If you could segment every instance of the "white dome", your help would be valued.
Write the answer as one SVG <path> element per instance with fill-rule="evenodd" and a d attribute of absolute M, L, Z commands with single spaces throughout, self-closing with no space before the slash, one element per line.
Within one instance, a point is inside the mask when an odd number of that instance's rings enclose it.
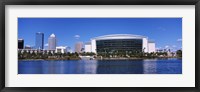
<path fill-rule="evenodd" d="M 55 37 L 55 34 L 51 34 L 50 37 Z"/>
<path fill-rule="evenodd" d="M 147 38 L 147 37 L 139 35 L 127 34 L 112 34 L 110 35 L 105 35 L 93 38 L 91 39 L 99 40 L 112 39 L 138 39 Z"/>

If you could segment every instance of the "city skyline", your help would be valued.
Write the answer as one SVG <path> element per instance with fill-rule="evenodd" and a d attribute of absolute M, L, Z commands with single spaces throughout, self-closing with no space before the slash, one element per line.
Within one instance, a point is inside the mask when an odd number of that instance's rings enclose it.
<path fill-rule="evenodd" d="M 74 46 L 76 42 L 85 42 L 83 43 L 90 41 L 90 39 L 99 36 L 109 34 L 130 34 L 143 35 L 147 36 L 152 40 L 156 42 L 156 47 L 159 48 L 173 48 L 177 50 L 182 48 L 182 19 L 180 18 L 19 18 L 18 25 L 18 38 L 24 39 L 24 45 L 28 45 L 35 46 L 34 39 L 35 39 L 33 35 L 34 34 L 38 32 L 40 32 L 44 33 L 44 46 L 47 46 L 49 34 L 50 36 L 53 32 L 56 36 L 56 39 L 58 39 L 58 43 L 57 46 L 68 46 L 72 48 L 74 51 Z M 30 31 L 25 31 L 28 30 Z"/>

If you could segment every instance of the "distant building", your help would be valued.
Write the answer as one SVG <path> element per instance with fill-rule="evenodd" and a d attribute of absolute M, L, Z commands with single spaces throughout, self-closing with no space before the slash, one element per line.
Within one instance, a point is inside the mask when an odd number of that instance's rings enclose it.
<path fill-rule="evenodd" d="M 148 41 L 148 37 L 144 36 L 128 34 L 110 34 L 112 35 L 107 35 L 96 37 L 91 39 L 91 44 L 86 44 L 85 47 L 86 47 L 85 50 L 87 52 L 102 53 L 109 52 L 127 52 L 131 53 L 138 52 L 156 52 L 155 48 L 155 44 L 154 42 L 150 42 Z"/>
<path fill-rule="evenodd" d="M 22 39 L 18 39 L 18 49 L 23 49 L 24 47 L 24 40 Z"/>
<path fill-rule="evenodd" d="M 56 46 L 57 42 L 56 41 L 56 36 L 53 34 L 52 33 L 48 39 L 48 50 L 56 50 Z"/>
<path fill-rule="evenodd" d="M 44 33 L 38 32 L 36 34 L 36 38 L 35 42 L 36 40 L 35 45 L 35 49 L 44 49 Z"/>
<path fill-rule="evenodd" d="M 23 48 L 26 49 L 31 49 L 33 48 L 29 45 L 27 45 Z"/>
<path fill-rule="evenodd" d="M 92 52 L 91 47 L 91 42 L 86 42 L 85 45 L 85 52 Z"/>
<path fill-rule="evenodd" d="M 164 50 L 162 49 L 157 49 L 156 52 L 164 52 Z"/>
<path fill-rule="evenodd" d="M 66 46 L 60 46 L 56 47 L 55 53 L 66 53 L 67 51 Z"/>
<path fill-rule="evenodd" d="M 71 53 L 72 53 L 72 51 L 71 47 L 67 47 L 66 49 L 68 54 L 68 52 Z"/>
<path fill-rule="evenodd" d="M 39 53 L 48 54 L 49 53 L 54 54 L 55 52 L 55 50 L 46 50 L 32 49 L 19 49 L 18 52 L 21 53 L 27 52 L 30 53 L 37 53 L 35 54 Z"/>
<path fill-rule="evenodd" d="M 155 43 L 154 41 L 148 41 L 148 51 L 149 53 L 154 52 L 156 52 Z"/>
<path fill-rule="evenodd" d="M 75 45 L 75 52 L 80 53 L 83 51 L 83 42 L 77 42 Z"/>

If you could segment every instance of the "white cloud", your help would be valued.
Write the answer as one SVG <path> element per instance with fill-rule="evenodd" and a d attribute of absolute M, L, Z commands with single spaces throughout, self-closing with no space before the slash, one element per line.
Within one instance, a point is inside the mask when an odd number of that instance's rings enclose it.
<path fill-rule="evenodd" d="M 48 46 L 48 43 L 47 43 L 43 46 Z"/>
<path fill-rule="evenodd" d="M 75 35 L 74 37 L 77 39 L 81 38 L 80 37 L 80 35 Z"/>
<path fill-rule="evenodd" d="M 177 39 L 177 41 L 182 41 L 182 39 Z"/>

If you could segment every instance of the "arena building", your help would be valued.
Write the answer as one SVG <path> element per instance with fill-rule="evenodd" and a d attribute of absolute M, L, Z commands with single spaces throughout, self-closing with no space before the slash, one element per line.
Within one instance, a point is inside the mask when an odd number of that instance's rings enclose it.
<path fill-rule="evenodd" d="M 85 52 L 92 52 L 96 53 L 105 52 L 136 52 L 156 52 L 155 47 L 155 42 L 151 41 L 148 40 L 148 37 L 138 35 L 126 34 L 113 34 L 111 35 L 107 35 L 96 37 L 91 39 L 91 42 L 85 44 Z"/>

